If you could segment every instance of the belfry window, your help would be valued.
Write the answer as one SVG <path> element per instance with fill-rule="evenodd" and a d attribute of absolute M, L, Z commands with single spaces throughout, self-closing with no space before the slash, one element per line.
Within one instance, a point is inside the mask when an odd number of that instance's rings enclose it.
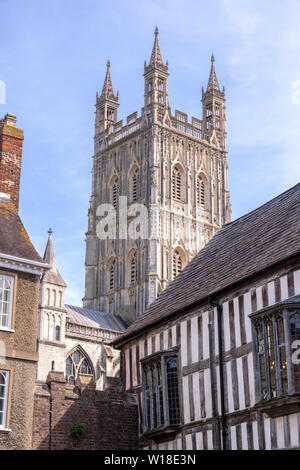
<path fill-rule="evenodd" d="M 173 254 L 173 279 L 182 271 L 183 267 L 183 261 L 182 256 L 179 250 L 175 250 Z"/>
<path fill-rule="evenodd" d="M 87 384 L 91 382 L 94 376 L 93 372 L 93 368 L 91 363 L 89 359 L 84 353 L 81 348 L 78 348 L 68 356 L 66 360 L 66 379 L 67 383 L 71 385 L 75 385 L 76 378 L 80 378 L 81 382 Z"/>
<path fill-rule="evenodd" d="M 181 199 L 181 190 L 182 192 L 181 183 L 181 173 L 178 167 L 176 166 L 175 166 L 172 173 L 172 195 L 173 199 L 180 201 Z"/>
<path fill-rule="evenodd" d="M 130 284 L 134 284 L 136 282 L 137 278 L 137 257 L 136 253 L 134 253 L 131 258 L 130 265 Z"/>
<path fill-rule="evenodd" d="M 116 179 L 113 184 L 112 189 L 112 203 L 115 209 L 119 208 L 118 207 L 118 202 L 119 190 L 119 186 L 118 179 Z"/>
<path fill-rule="evenodd" d="M 132 201 L 135 202 L 138 200 L 138 184 L 139 180 L 138 175 L 138 169 L 136 169 L 133 174 L 131 180 L 131 189 Z"/>
<path fill-rule="evenodd" d="M 178 358 L 175 351 L 170 351 L 142 361 L 143 377 L 143 393 L 145 421 L 144 428 L 145 433 L 178 425 L 180 421 L 179 385 L 178 380 Z"/>
<path fill-rule="evenodd" d="M 267 401 L 294 394 L 300 393 L 300 363 L 298 350 L 300 345 L 300 311 L 293 311 L 286 309 L 280 309 L 270 313 L 251 316 L 254 327 L 256 356 L 256 366 L 258 370 L 258 401 Z"/>
<path fill-rule="evenodd" d="M 110 290 L 113 290 L 115 286 L 115 261 L 114 259 L 111 263 L 109 270 L 109 286 Z"/>
<path fill-rule="evenodd" d="M 205 184 L 203 180 L 200 175 L 197 180 L 197 204 L 204 208 L 205 206 Z"/>

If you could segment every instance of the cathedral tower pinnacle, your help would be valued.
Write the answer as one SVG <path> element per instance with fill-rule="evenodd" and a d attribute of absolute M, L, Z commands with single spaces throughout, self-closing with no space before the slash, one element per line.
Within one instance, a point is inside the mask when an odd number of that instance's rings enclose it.
<path fill-rule="evenodd" d="M 153 122 L 158 121 L 162 122 L 165 112 L 169 105 L 168 98 L 168 62 L 164 64 L 161 53 L 158 38 L 158 28 L 156 27 L 154 32 L 155 36 L 153 47 L 149 63 L 148 66 L 145 61 L 144 72 L 145 82 L 144 107 L 145 111 L 148 116 L 149 120 Z"/>
<path fill-rule="evenodd" d="M 116 95 L 114 93 L 110 71 L 110 61 L 108 58 L 107 65 L 107 69 L 102 91 L 100 97 L 97 92 L 96 99 L 96 116 L 95 127 L 96 133 L 95 137 L 111 130 L 112 125 L 118 121 L 119 96 L 118 91 Z M 96 141 L 95 144 L 96 147 Z"/>
<path fill-rule="evenodd" d="M 211 59 L 211 68 L 208 82 L 206 92 L 202 89 L 203 120 L 206 135 L 209 140 L 214 142 L 224 148 L 226 147 L 226 135 L 225 94 L 225 88 L 221 92 L 215 68 L 215 58 L 213 53 Z"/>

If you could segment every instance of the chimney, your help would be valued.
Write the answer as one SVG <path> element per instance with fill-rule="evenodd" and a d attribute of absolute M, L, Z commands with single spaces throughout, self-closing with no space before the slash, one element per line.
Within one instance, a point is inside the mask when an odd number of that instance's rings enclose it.
<path fill-rule="evenodd" d="M 23 130 L 16 128 L 16 122 L 17 120 L 15 115 L 8 113 L 0 121 L 0 192 L 5 193 L 10 196 L 11 201 L 13 202 L 18 213 L 21 169 L 22 158 Z"/>

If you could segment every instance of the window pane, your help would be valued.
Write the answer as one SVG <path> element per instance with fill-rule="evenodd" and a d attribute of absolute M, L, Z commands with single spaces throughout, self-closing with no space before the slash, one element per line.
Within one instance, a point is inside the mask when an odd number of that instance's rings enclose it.
<path fill-rule="evenodd" d="M 13 292 L 13 278 L 6 276 L 1 275 L 0 278 L 0 327 L 10 327 L 10 321 L 12 304 Z"/>
<path fill-rule="evenodd" d="M 9 373 L 8 371 L 0 370 L 0 427 L 5 427 L 6 423 L 6 417 L 7 403 L 8 393 L 9 377 Z"/>
<path fill-rule="evenodd" d="M 299 344 L 297 345 L 296 341 L 300 341 L 300 314 L 298 313 L 297 313 L 292 316 L 290 320 L 291 332 L 291 339 L 292 353 L 294 353 L 298 348 L 299 350 Z M 295 392 L 300 392 L 300 364 L 296 364 L 294 360 L 293 364 L 294 376 Z M 295 344 L 293 345 L 294 342 Z"/>
<path fill-rule="evenodd" d="M 177 357 L 172 357 L 167 359 L 167 387 L 168 391 L 169 411 L 169 420 L 171 425 L 179 423 L 179 404 L 178 381 L 178 370 Z"/>
<path fill-rule="evenodd" d="M 274 341 L 274 330 L 273 325 L 271 321 L 269 321 L 266 326 L 267 330 L 267 338 L 268 352 L 269 366 L 270 380 L 271 398 L 275 398 L 277 395 L 276 374 L 275 348 Z"/>
<path fill-rule="evenodd" d="M 283 318 L 281 317 L 277 319 L 277 329 L 278 341 L 280 369 L 282 392 L 283 394 L 287 393 L 288 389 L 287 366 L 286 355 L 285 340 L 284 329 L 284 325 Z"/>

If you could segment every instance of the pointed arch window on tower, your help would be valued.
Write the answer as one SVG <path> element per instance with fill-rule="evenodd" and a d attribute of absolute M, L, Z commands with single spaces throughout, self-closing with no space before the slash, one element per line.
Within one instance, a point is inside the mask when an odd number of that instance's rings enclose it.
<path fill-rule="evenodd" d="M 148 81 L 148 92 L 151 92 L 152 90 L 152 88 L 153 84 L 152 79 Z"/>
<path fill-rule="evenodd" d="M 181 174 L 180 169 L 176 166 L 175 166 L 172 173 L 172 195 L 173 199 L 180 201 L 181 199 L 181 190 L 182 192 L 181 183 Z"/>
<path fill-rule="evenodd" d="M 113 184 L 112 189 L 112 203 L 115 209 L 119 208 L 118 207 L 118 203 L 119 189 L 119 184 L 118 179 L 116 179 Z"/>
<path fill-rule="evenodd" d="M 205 200 L 206 196 L 205 191 L 205 184 L 201 176 L 199 176 L 197 182 L 197 204 L 204 208 L 205 206 Z"/>
<path fill-rule="evenodd" d="M 115 261 L 114 259 L 111 263 L 109 270 L 109 286 L 110 290 L 113 290 L 115 286 Z"/>
<path fill-rule="evenodd" d="M 137 280 L 137 257 L 136 253 L 134 253 L 131 258 L 130 265 L 130 284 L 134 284 Z"/>
<path fill-rule="evenodd" d="M 134 202 L 138 200 L 138 194 L 139 178 L 139 174 L 138 169 L 135 169 L 135 170 L 132 175 L 131 182 L 131 196 L 132 202 Z"/>
<path fill-rule="evenodd" d="M 179 250 L 175 250 L 173 254 L 173 279 L 182 271 L 183 267 L 183 260 L 181 252 Z"/>
<path fill-rule="evenodd" d="M 208 117 L 212 116 L 213 112 L 213 108 L 212 105 L 208 105 L 206 109 L 206 117 Z"/>

